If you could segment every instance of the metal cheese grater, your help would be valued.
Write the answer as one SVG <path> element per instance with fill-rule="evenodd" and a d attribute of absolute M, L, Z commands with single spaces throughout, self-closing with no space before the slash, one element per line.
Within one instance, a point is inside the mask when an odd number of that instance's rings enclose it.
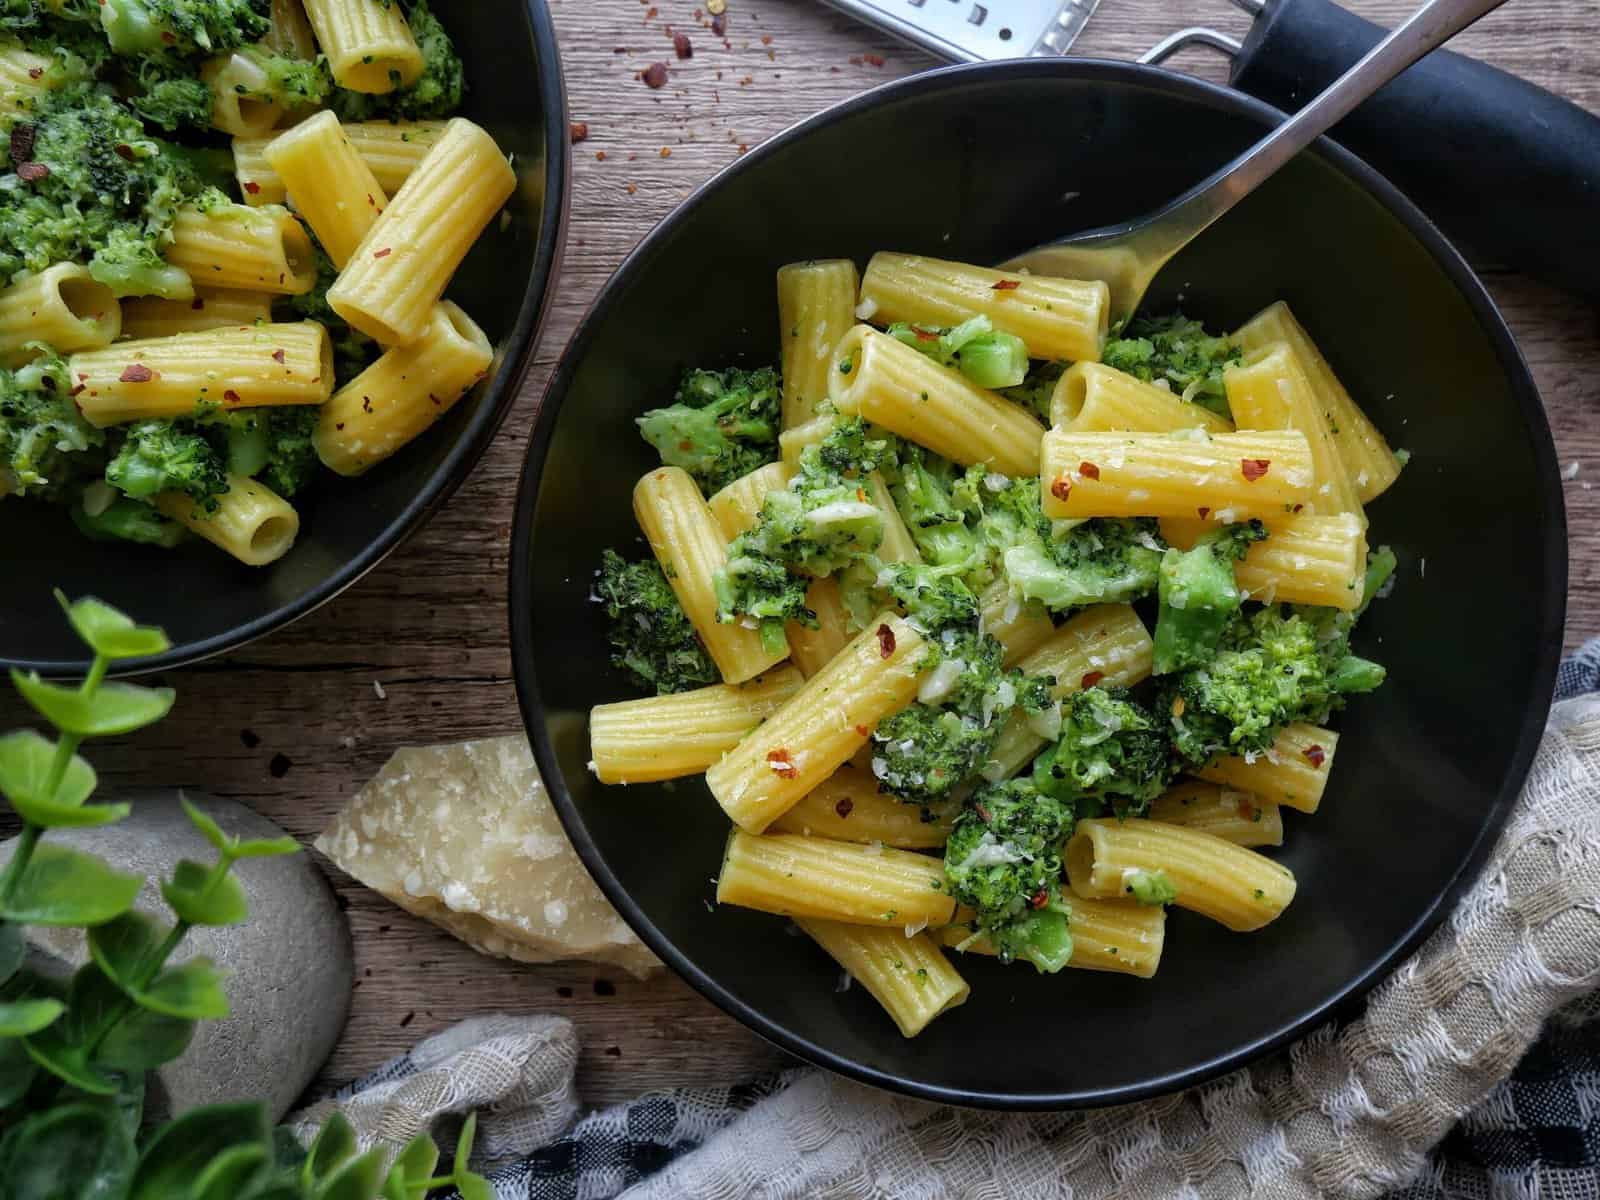
<path fill-rule="evenodd" d="M 833 7 L 941 57 L 963 62 L 1034 56 L 1065 55 L 1097 7 L 1099 0 L 824 0 Z"/>

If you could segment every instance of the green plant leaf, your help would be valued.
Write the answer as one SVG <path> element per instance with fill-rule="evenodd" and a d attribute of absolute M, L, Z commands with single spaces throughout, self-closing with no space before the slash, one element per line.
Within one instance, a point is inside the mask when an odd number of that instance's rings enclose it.
<path fill-rule="evenodd" d="M 154 958 L 159 947 L 170 931 L 170 927 L 137 909 L 132 909 L 88 931 L 87 938 L 90 954 L 103 973 L 124 991 L 130 993 L 137 988 L 137 980 Z"/>
<path fill-rule="evenodd" d="M 120 1080 L 101 1064 L 91 1061 L 90 1045 L 128 1006 L 126 998 L 92 961 L 76 970 L 66 995 L 67 1005 L 64 1019 L 25 1039 L 25 1046 L 35 1062 L 60 1078 L 93 1095 L 115 1096 L 120 1087 Z M 29 995 L 48 994 L 49 981 L 24 971 L 21 977 L 23 993 Z"/>
<path fill-rule="evenodd" d="M 62 1021 L 22 1041 L 34 1063 L 71 1085 L 91 1095 L 112 1096 L 119 1090 L 120 1081 L 116 1075 L 90 1062 L 87 1049 L 82 1045 L 66 1040 L 62 1033 Z"/>
<path fill-rule="evenodd" d="M 168 1016 L 198 1020 L 214 1020 L 226 1018 L 231 1010 L 222 986 L 223 974 L 207 957 L 196 957 L 160 973 L 149 987 L 135 993 L 135 999 L 145 1008 Z"/>
<path fill-rule="evenodd" d="M 340 1111 L 335 1110 L 319 1130 L 301 1167 L 301 1180 L 307 1192 L 330 1176 L 343 1163 L 356 1154 L 358 1146 L 353 1127 Z"/>
<path fill-rule="evenodd" d="M 461 1167 L 455 1172 L 454 1181 L 462 1200 L 495 1200 L 493 1189 L 486 1179 Z"/>
<path fill-rule="evenodd" d="M 143 1118 L 146 1093 L 146 1072 L 131 1072 L 123 1076 L 117 1094 L 110 1102 L 118 1113 L 124 1128 L 137 1141 Z"/>
<path fill-rule="evenodd" d="M 79 638 L 97 654 L 113 660 L 148 656 L 166 651 L 171 644 L 163 630 L 157 627 L 140 626 L 122 612 L 90 596 L 70 602 L 58 588 L 55 594 Z"/>
<path fill-rule="evenodd" d="M 159 721 L 171 710 L 176 694 L 169 688 L 147 688 L 127 683 L 104 683 L 90 695 L 76 688 L 44 681 L 36 672 L 25 673 L 12 668 L 11 675 L 13 686 L 36 711 L 58 729 L 84 737 L 105 736 L 129 733 Z"/>
<path fill-rule="evenodd" d="M 0 986 L 10 979 L 22 965 L 26 954 L 26 944 L 19 926 L 0 922 Z"/>
<path fill-rule="evenodd" d="M 223 1151 L 208 1163 L 195 1180 L 188 1194 L 189 1200 L 237 1200 L 256 1179 L 265 1174 L 271 1157 L 267 1146 L 253 1142 L 232 1147 Z"/>
<path fill-rule="evenodd" d="M 172 928 L 143 913 L 133 910 L 88 932 L 90 953 L 95 963 L 121 990 L 145 1008 L 165 1015 L 193 1019 L 222 1019 L 229 1014 L 229 1004 L 221 985 L 223 975 L 208 958 L 198 957 L 162 971 L 146 985 L 139 982 L 151 968 Z"/>
<path fill-rule="evenodd" d="M 14 1103 L 26 1094 L 37 1072 L 37 1067 L 20 1039 L 0 1038 L 0 1110 Z"/>
<path fill-rule="evenodd" d="M 391 1171 L 400 1171 L 407 1184 L 413 1185 L 424 1182 L 432 1178 L 437 1167 L 440 1156 L 439 1148 L 431 1136 L 425 1132 L 418 1135 L 405 1145 L 393 1161 Z"/>
<path fill-rule="evenodd" d="M 60 1200 L 63 1196 L 79 1200 L 122 1200 L 134 1170 L 136 1155 L 134 1144 L 112 1110 L 102 1106 L 73 1104 L 46 1109 L 11 1129 L 0 1144 L 0 1163 L 5 1163 L 4 1194 L 7 1200 Z"/>
<path fill-rule="evenodd" d="M 376 1147 L 359 1156 L 346 1162 L 320 1183 L 315 1193 L 315 1200 L 372 1200 L 378 1190 L 383 1173 L 384 1151 Z"/>
<path fill-rule="evenodd" d="M 97 1065 L 126 1070 L 145 1070 L 154 1068 L 181 1056 L 188 1047 L 195 1029 L 195 1021 L 137 1007 L 116 1024 L 96 1049 L 93 1058 Z"/>
<path fill-rule="evenodd" d="M 230 859 L 276 856 L 297 853 L 301 848 L 293 837 L 242 840 L 228 834 L 206 813 L 180 794 L 180 803 L 194 826 L 216 850 Z"/>
<path fill-rule="evenodd" d="M 211 868 L 189 860 L 182 860 L 176 865 L 172 878 L 161 883 L 161 893 L 178 917 L 193 925 L 224 926 L 242 923 L 248 916 L 248 901 L 242 885 L 230 873 L 211 881 Z"/>
<path fill-rule="evenodd" d="M 95 856 L 43 842 L 36 847 L 9 902 L 0 904 L 0 918 L 21 924 L 60 926 L 92 926 L 104 923 L 130 908 L 143 882 L 138 876 L 115 871 Z"/>
<path fill-rule="evenodd" d="M 145 1149 L 135 1171 L 127 1200 L 165 1200 L 186 1196 L 193 1180 L 220 1154 L 246 1142 L 270 1147 L 267 1116 L 260 1104 L 226 1104 L 191 1109 L 163 1127 Z"/>
<path fill-rule="evenodd" d="M 384 1180 L 379 1192 L 380 1200 L 413 1200 L 411 1191 L 407 1188 L 403 1173 L 396 1168 L 391 1168 Z M 422 1196 L 426 1195 L 426 1188 L 423 1189 Z"/>
<path fill-rule="evenodd" d="M 79 756 L 73 754 L 53 795 L 47 787 L 57 751 L 57 744 L 33 730 L 19 730 L 0 737 L 0 790 L 14 805 L 20 802 L 75 807 L 83 804 L 93 792 L 97 783 L 96 774 L 88 762 Z"/>
<path fill-rule="evenodd" d="M 59 1000 L 45 998 L 0 1003 L 0 1036 L 11 1037 L 22 1037 L 37 1033 L 54 1023 L 65 1010 L 65 1005 Z"/>
<path fill-rule="evenodd" d="M 234 858 L 257 858 L 283 856 L 300 852 L 301 845 L 291 836 L 268 839 L 248 839 L 237 841 L 231 852 Z"/>
<path fill-rule="evenodd" d="M 235 839 L 223 831 L 214 819 L 180 793 L 179 800 L 181 806 L 191 822 L 213 848 L 224 853 L 231 849 Z"/>
<path fill-rule="evenodd" d="M 238 1200 L 303 1200 L 303 1195 L 297 1181 L 290 1179 L 268 1177 L 258 1181 L 241 1196 Z"/>
<path fill-rule="evenodd" d="M 457 1140 L 453 1161 L 453 1169 L 457 1175 L 465 1171 L 468 1166 L 475 1140 L 477 1120 L 476 1111 L 467 1115 Z"/>

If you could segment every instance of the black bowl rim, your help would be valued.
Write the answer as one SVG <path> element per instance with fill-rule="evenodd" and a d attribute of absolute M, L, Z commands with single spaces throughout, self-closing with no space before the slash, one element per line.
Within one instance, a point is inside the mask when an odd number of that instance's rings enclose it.
<path fill-rule="evenodd" d="M 1093 1107 L 1141 1100 L 1205 1082 L 1298 1039 L 1369 992 L 1437 927 L 1480 872 L 1528 773 L 1544 727 L 1563 639 L 1568 567 L 1565 511 L 1554 443 L 1536 385 L 1509 328 L 1477 276 L 1434 224 L 1408 199 L 1367 163 L 1324 136 L 1314 151 L 1384 205 L 1430 252 L 1486 330 L 1533 440 L 1542 503 L 1550 517 L 1543 532 L 1548 602 L 1541 614 L 1533 703 L 1525 714 L 1506 780 L 1465 859 L 1448 884 L 1406 932 L 1378 961 L 1287 1026 L 1183 1070 L 1121 1086 L 1048 1092 L 983 1091 L 934 1085 L 863 1065 L 798 1035 L 735 996 L 691 962 L 662 934 L 609 870 L 566 786 L 547 731 L 532 653 L 531 536 L 538 487 L 557 416 L 580 360 L 631 276 L 649 262 L 659 245 L 708 192 L 730 184 L 759 162 L 813 131 L 890 100 L 958 86 L 968 77 L 1027 79 L 1067 75 L 1147 88 L 1172 96 L 1209 102 L 1225 113 L 1272 123 L 1287 119 L 1281 111 L 1232 89 L 1161 68 L 1121 61 L 1072 57 L 955 65 L 887 83 L 792 125 L 709 179 L 659 223 L 632 251 L 596 296 L 568 343 L 542 398 L 519 487 L 509 568 L 510 622 L 514 676 L 521 710 L 548 793 L 581 859 L 605 895 L 649 947 L 703 996 L 777 1047 L 860 1082 L 935 1102 L 1001 1110 L 1038 1110 Z"/>
<path fill-rule="evenodd" d="M 233 650 L 304 617 L 355 584 L 416 532 L 466 479 L 509 414 L 532 363 L 540 329 L 551 298 L 551 287 L 565 241 L 570 191 L 570 130 L 563 72 L 552 19 L 545 0 L 524 0 L 541 70 L 539 97 L 544 115 L 546 154 L 543 208 L 532 270 L 512 331 L 505 340 L 506 356 L 489 387 L 489 394 L 429 481 L 367 547 L 322 583 L 259 618 L 210 637 L 177 644 L 163 654 L 117 664 L 114 675 L 130 675 L 182 667 Z M 33 670 L 47 676 L 81 675 L 89 669 L 90 659 L 46 660 L 0 658 L 0 667 Z"/>

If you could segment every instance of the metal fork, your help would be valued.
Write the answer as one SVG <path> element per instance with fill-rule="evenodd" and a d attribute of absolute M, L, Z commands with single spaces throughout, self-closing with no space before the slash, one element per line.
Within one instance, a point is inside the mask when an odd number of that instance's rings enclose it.
<path fill-rule="evenodd" d="M 1002 265 L 1007 269 L 1074 278 L 1105 280 L 1110 288 L 1110 313 L 1113 324 L 1133 316 L 1157 273 L 1170 259 L 1298 153 L 1396 75 L 1506 0 L 1430 0 L 1298 113 L 1284 121 L 1257 144 L 1163 208 L 1134 220 L 1087 231 L 1029 250 Z"/>

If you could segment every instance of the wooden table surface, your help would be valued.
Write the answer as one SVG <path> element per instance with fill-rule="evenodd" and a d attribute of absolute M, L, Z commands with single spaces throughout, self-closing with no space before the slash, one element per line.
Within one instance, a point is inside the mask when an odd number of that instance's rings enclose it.
<path fill-rule="evenodd" d="M 932 61 L 809 0 L 729 0 L 726 42 L 711 35 L 700 0 L 552 0 L 574 120 L 588 124 L 588 139 L 576 147 L 569 243 L 543 340 L 520 400 L 477 471 L 423 532 L 344 596 L 292 627 L 228 657 L 172 675 L 181 697 L 170 720 L 128 742 L 96 745 L 91 752 L 105 784 L 180 785 L 241 799 L 308 842 L 398 746 L 502 734 L 520 730 L 506 637 L 506 559 L 515 484 L 539 398 L 560 351 L 588 303 L 628 250 L 700 182 L 794 121 L 889 79 L 928 68 Z M 642 985 L 619 971 L 578 964 L 526 967 L 478 956 L 443 933 L 399 911 L 323 863 L 332 875 L 354 931 L 358 980 L 349 1027 L 318 1083 L 346 1081 L 457 1019 L 496 1011 L 560 1013 L 576 1022 L 583 1040 L 580 1091 L 593 1104 L 672 1084 L 733 1082 L 772 1066 L 782 1057 L 669 974 Z M 1590 493 L 1590 475 L 1600 479 L 1600 433 L 1590 422 L 1600 401 L 1600 330 L 1594 310 L 1511 272 L 1484 264 L 1484 275 L 1531 363 L 1548 409 L 1562 462 L 1583 467 L 1566 488 L 1573 551 L 1567 641 L 1570 648 L 1600 630 L 1600 492 Z M 1460 48 L 1600 112 L 1600 0 L 1516 0 L 1458 39 Z M 1105 0 L 1075 49 L 1089 55 L 1128 59 L 1180 26 L 1207 23 L 1242 37 L 1248 19 L 1224 0 Z M 1390 25 L 1414 7 L 1413 0 L 1352 0 L 1351 8 Z M 1170 65 L 1218 80 L 1225 75 L 1220 57 L 1192 50 Z M 672 65 L 669 86 L 651 92 L 635 76 L 654 60 Z M 689 33 L 694 58 L 680 64 L 673 57 L 671 31 Z M 1485 196 L 1522 220 L 1516 196 Z M 22 715 L 0 700 L 0 729 Z"/>

